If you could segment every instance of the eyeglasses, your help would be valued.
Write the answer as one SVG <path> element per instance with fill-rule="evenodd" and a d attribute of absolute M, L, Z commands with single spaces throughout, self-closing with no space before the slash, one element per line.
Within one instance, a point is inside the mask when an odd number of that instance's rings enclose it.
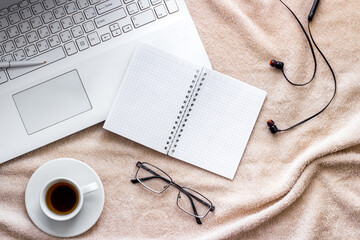
<path fill-rule="evenodd" d="M 131 181 L 133 184 L 140 183 L 147 189 L 155 193 L 160 194 L 162 193 L 171 185 L 177 188 L 179 191 L 177 198 L 177 206 L 186 213 L 194 217 L 195 217 L 197 223 L 202 225 L 201 219 L 205 217 L 210 211 L 213 212 L 215 208 L 209 199 L 208 199 L 201 194 L 191 189 L 179 186 L 178 184 L 174 183 L 169 175 L 162 170 L 155 166 L 145 162 L 143 163 L 137 162 L 136 166 L 138 167 L 135 177 L 137 179 L 132 179 Z"/>

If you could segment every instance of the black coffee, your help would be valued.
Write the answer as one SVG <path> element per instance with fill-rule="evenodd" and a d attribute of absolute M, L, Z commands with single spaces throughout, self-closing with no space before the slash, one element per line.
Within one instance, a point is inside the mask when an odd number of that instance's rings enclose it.
<path fill-rule="evenodd" d="M 67 182 L 59 182 L 54 184 L 53 184 L 48 190 L 46 194 L 46 203 L 49 209 L 57 214 L 64 215 L 71 213 L 77 206 L 79 199 L 78 191 L 76 189 L 73 185 Z"/>

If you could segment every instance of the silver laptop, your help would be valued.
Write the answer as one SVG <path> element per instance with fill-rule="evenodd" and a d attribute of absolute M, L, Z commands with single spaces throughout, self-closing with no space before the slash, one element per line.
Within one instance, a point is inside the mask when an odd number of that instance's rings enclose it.
<path fill-rule="evenodd" d="M 104 120 L 106 117 L 129 60 L 137 43 L 142 41 L 196 63 L 211 67 L 206 53 L 183 0 L 23 0 L 0 0 L 0 61 L 14 61 L 37 60 L 46 61 L 46 64 L 31 67 L 0 69 L 0 163 L 8 160 L 88 127 Z"/>

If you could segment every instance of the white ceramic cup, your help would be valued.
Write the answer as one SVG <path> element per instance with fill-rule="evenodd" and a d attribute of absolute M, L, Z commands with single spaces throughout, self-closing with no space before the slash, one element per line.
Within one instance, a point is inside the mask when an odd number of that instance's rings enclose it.
<path fill-rule="evenodd" d="M 96 182 L 91 183 L 87 185 L 81 187 L 73 180 L 69 178 L 63 177 L 59 177 L 51 180 L 46 184 L 44 186 L 40 194 L 40 204 L 41 208 L 45 215 L 46 215 L 50 218 L 57 221 L 65 221 L 74 218 L 80 211 L 83 205 L 84 199 L 84 195 L 85 195 L 91 192 L 98 190 L 99 188 Z M 46 203 L 46 194 L 50 187 L 59 182 L 65 182 L 69 183 L 74 186 L 78 194 L 79 199 L 76 208 L 71 212 L 65 215 L 61 215 L 54 212 L 50 209 L 49 208 Z"/>

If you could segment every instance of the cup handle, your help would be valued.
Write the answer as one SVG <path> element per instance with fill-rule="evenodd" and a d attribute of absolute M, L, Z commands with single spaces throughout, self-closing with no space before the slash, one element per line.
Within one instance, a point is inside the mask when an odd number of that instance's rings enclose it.
<path fill-rule="evenodd" d="M 99 188 L 96 182 L 92 183 L 82 187 L 81 188 L 83 195 L 85 195 L 98 189 L 99 189 Z"/>

